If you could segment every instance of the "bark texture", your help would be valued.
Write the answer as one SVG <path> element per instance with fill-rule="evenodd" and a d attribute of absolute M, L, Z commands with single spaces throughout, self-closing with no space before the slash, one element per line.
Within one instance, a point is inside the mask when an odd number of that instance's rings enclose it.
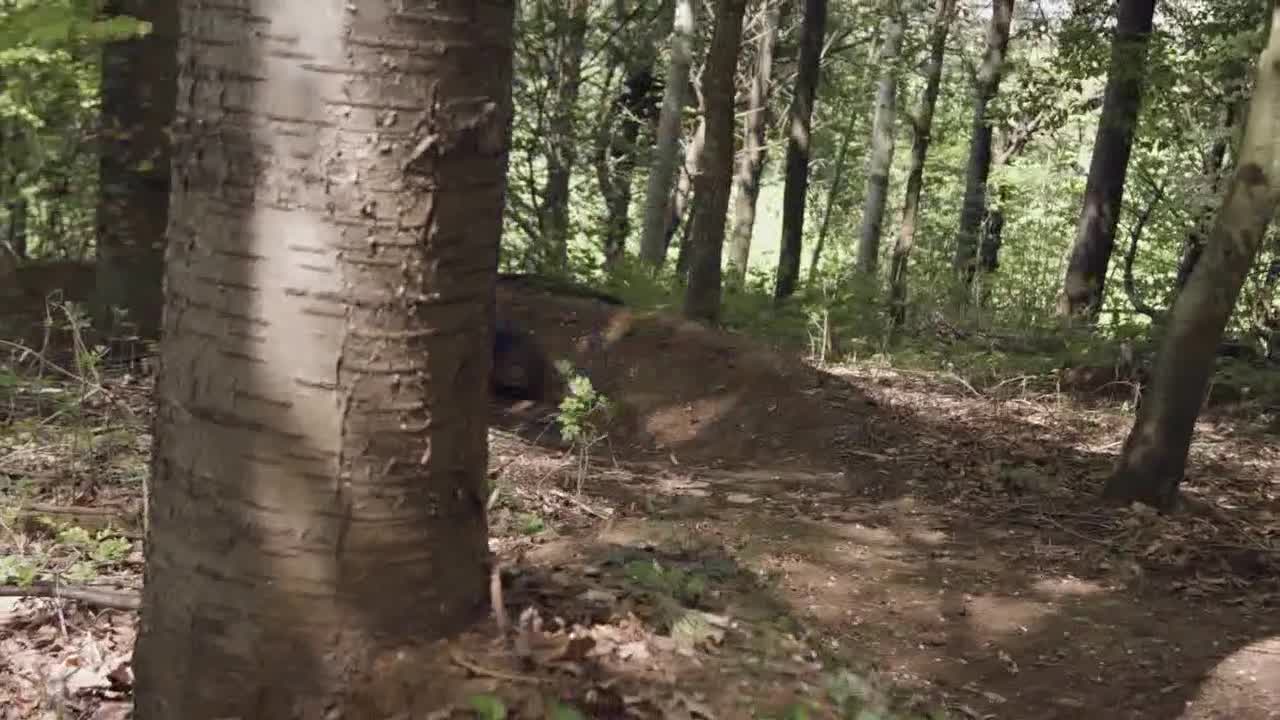
<path fill-rule="evenodd" d="M 898 327 L 905 323 L 909 258 L 914 247 L 917 228 L 919 222 L 925 165 L 930 144 L 933 119 L 939 94 L 947 40 L 955 7 L 955 0 L 938 0 L 928 40 L 929 53 L 924 75 L 925 83 L 917 104 L 911 115 L 911 124 L 913 139 L 900 229 L 892 250 L 889 284 L 890 313 L 893 324 Z"/>
<path fill-rule="evenodd" d="M 685 104 L 691 62 L 694 27 L 694 14 L 691 0 L 676 0 L 676 6 L 670 62 L 657 134 L 655 155 L 648 179 L 643 230 L 640 249 L 640 259 L 654 269 L 660 268 L 665 259 L 670 237 L 668 232 L 682 123 L 681 116 Z"/>
<path fill-rule="evenodd" d="M 976 267 L 981 229 L 987 206 L 987 184 L 992 163 L 993 128 L 989 114 L 990 103 L 997 95 L 1007 55 L 1014 4 L 1014 0 L 994 0 L 991 21 L 987 31 L 985 56 L 975 78 L 974 108 L 971 141 L 966 172 L 965 189 L 953 264 L 962 282 L 966 284 L 972 280 Z"/>
<path fill-rule="evenodd" d="M 768 102 L 771 88 L 774 44 L 783 0 L 763 0 L 754 69 L 751 78 L 747 101 L 743 151 L 740 157 L 735 182 L 736 192 L 729 261 L 730 283 L 737 286 L 745 286 L 761 179 L 767 158 L 766 134 L 768 126 Z"/>
<path fill-rule="evenodd" d="M 856 260 L 856 268 L 863 273 L 874 274 L 877 269 L 884 216 L 895 149 L 895 126 L 897 102 L 898 70 L 905 28 L 905 21 L 901 0 L 889 0 L 883 42 L 878 58 L 881 70 L 877 86 L 868 161 L 866 190 Z"/>
<path fill-rule="evenodd" d="M 143 607 L 135 663 L 137 720 L 421 716 L 446 689 L 424 671 L 407 692 L 388 670 L 418 644 L 456 632 L 484 614 L 487 580 L 485 497 L 487 390 L 492 357 L 495 279 L 510 131 L 513 4 L 505 0 L 447 0 L 429 3 L 356 0 L 335 4 L 183 1 L 166 285 Z"/>
<path fill-rule="evenodd" d="M 798 282 L 803 246 L 803 232 L 809 176 L 809 163 L 811 147 L 811 119 L 820 77 L 820 64 L 827 17 L 827 0 L 805 0 L 800 42 L 800 48 L 794 96 L 788 119 L 788 144 L 785 170 L 782 229 L 775 293 L 777 299 L 782 300 L 793 295 Z"/>
<path fill-rule="evenodd" d="M 163 304 L 162 285 L 166 222 L 169 199 L 170 159 L 167 131 L 173 116 L 177 77 L 176 48 L 178 13 L 177 2 L 149 2 L 145 0 L 112 0 L 103 9 L 110 15 L 126 14 L 152 23 L 152 31 L 146 36 L 106 44 L 102 58 L 102 125 L 99 161 L 100 191 L 96 220 L 97 275 L 94 317 L 101 328 L 116 332 L 114 307 L 126 311 L 126 320 L 144 337 L 155 337 L 159 331 Z"/>
<path fill-rule="evenodd" d="M 715 323 L 719 318 L 722 280 L 722 266 L 726 219 L 729 204 L 733 170 L 735 73 L 747 0 L 716 0 L 715 26 L 703 75 L 705 134 L 701 171 L 694 179 L 695 197 L 689 248 L 689 277 L 683 307 L 685 317 Z"/>
<path fill-rule="evenodd" d="M 1257 65 L 1257 78 L 1235 171 L 1201 258 L 1171 310 L 1167 328 L 1150 383 L 1116 470 L 1103 491 L 1108 498 L 1122 502 L 1139 501 L 1165 510 L 1176 505 L 1194 429 L 1214 365 L 1216 350 L 1280 199 L 1280 4 L 1273 3 L 1267 43 Z"/>
<path fill-rule="evenodd" d="M 1096 320 L 1102 308 L 1107 271 L 1115 243 L 1115 235 L 1121 209 L 1129 159 L 1141 105 L 1147 55 L 1156 0 L 1120 0 L 1103 107 L 1096 136 L 1076 238 L 1070 254 L 1059 309 L 1061 315 Z"/>

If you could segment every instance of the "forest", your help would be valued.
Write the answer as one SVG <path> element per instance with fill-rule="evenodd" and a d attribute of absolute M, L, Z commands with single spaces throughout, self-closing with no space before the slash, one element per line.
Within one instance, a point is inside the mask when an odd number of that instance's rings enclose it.
<path fill-rule="evenodd" d="M 1268 720 L 1280 711 L 1280 0 L 0 0 L 0 720 L 556 719 L 593 718 L 912 720 L 1040 719 Z"/>

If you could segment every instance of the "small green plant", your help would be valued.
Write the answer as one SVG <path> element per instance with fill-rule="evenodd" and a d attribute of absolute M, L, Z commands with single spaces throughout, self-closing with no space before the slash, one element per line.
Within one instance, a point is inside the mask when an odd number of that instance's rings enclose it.
<path fill-rule="evenodd" d="M 518 528 L 521 534 L 530 536 L 539 534 L 547 529 L 546 521 L 539 515 L 535 513 L 520 513 L 516 517 Z"/>
<path fill-rule="evenodd" d="M 595 389 L 589 378 L 577 372 L 569 362 L 561 360 L 556 363 L 557 370 L 564 378 L 568 387 L 568 392 L 560 404 L 557 419 L 561 427 L 562 437 L 570 443 L 578 458 L 577 491 L 580 495 L 589 464 L 591 447 L 608 438 L 607 427 L 612 418 L 613 406 L 607 397 Z"/>

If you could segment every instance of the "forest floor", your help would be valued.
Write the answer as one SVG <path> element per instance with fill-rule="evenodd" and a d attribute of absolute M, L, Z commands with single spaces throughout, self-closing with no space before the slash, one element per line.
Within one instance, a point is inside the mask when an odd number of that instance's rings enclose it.
<path fill-rule="evenodd" d="M 458 681 L 459 711 L 435 717 L 484 717 L 543 718 L 558 701 L 588 717 L 741 718 L 1106 718 L 1259 720 L 1280 717 L 1280 457 L 1274 411 L 1255 404 L 1209 412 L 1200 424 L 1186 484 L 1187 509 L 1170 516 L 1099 505 L 1097 494 L 1130 425 L 1131 416 L 1114 400 L 1069 396 L 1049 377 L 1020 377 L 978 387 L 952 374 L 909 372 L 869 365 L 820 369 L 739 336 L 586 300 L 507 290 L 500 307 L 535 333 L 551 355 L 570 359 L 620 411 L 585 466 L 556 433 L 553 407 L 495 404 L 491 443 L 491 546 L 501 565 L 505 633 L 494 619 L 441 649 Z M 0 366 L 0 576 L 59 574 L 66 581 L 119 590 L 76 602 L 0 596 L 0 719 L 35 717 L 127 718 L 136 612 L 128 609 L 141 582 L 141 487 L 150 448 L 147 374 L 107 373 L 87 385 L 66 381 L 47 368 L 41 388 Z"/>

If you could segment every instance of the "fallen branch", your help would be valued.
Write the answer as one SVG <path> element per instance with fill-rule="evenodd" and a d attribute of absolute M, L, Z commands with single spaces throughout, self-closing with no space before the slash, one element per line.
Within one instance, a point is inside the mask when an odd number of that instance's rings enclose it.
<path fill-rule="evenodd" d="M 455 650 L 450 653 L 454 663 L 478 676 L 488 677 L 516 682 L 524 682 L 536 684 L 543 682 L 541 678 L 525 675 L 510 673 L 497 669 L 487 668 L 465 658 Z"/>
<path fill-rule="evenodd" d="M 133 590 L 116 590 L 78 586 L 71 586 L 47 582 L 26 586 L 0 585 L 0 597 L 40 597 L 72 600 L 96 607 L 123 610 L 138 610 L 141 605 L 140 593 Z"/>

